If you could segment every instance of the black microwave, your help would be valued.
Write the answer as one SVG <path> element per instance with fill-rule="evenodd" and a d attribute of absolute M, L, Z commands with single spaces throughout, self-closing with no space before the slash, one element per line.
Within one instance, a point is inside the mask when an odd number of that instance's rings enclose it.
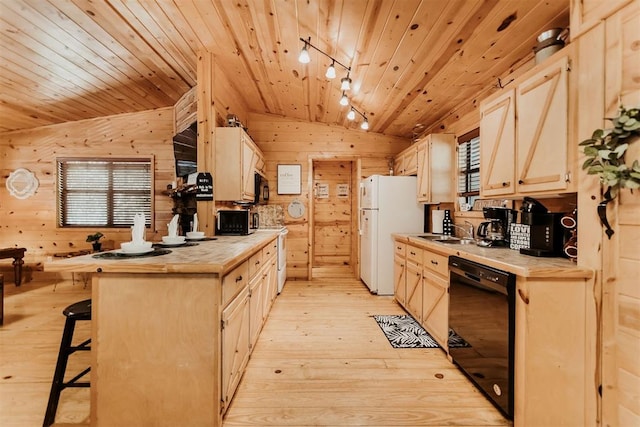
<path fill-rule="evenodd" d="M 247 235 L 257 231 L 259 224 L 259 217 L 258 213 L 251 213 L 249 209 L 222 209 L 217 211 L 216 235 Z"/>
<path fill-rule="evenodd" d="M 255 173 L 255 204 L 267 204 L 269 197 L 269 184 L 267 179 L 259 173 Z"/>

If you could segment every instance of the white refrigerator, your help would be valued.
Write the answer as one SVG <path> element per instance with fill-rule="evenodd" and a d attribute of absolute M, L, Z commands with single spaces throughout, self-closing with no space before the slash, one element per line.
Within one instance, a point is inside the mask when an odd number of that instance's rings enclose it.
<path fill-rule="evenodd" d="M 424 206 L 417 202 L 417 178 L 413 176 L 389 176 L 373 175 L 361 181 L 360 192 L 360 277 L 372 293 L 380 295 L 394 295 L 393 263 L 394 255 L 394 248 L 391 233 L 420 233 L 424 231 Z"/>

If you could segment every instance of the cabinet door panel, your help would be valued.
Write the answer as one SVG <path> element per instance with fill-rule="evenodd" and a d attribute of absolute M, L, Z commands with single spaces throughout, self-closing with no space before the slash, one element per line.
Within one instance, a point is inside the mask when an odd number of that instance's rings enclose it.
<path fill-rule="evenodd" d="M 396 255 L 394 258 L 394 292 L 396 300 L 403 306 L 407 305 L 406 304 L 406 259 L 402 256 Z"/>
<path fill-rule="evenodd" d="M 510 194 L 515 193 L 515 166 L 514 162 L 515 154 L 515 90 L 509 90 L 490 102 L 482 105 L 481 110 L 480 134 L 481 140 L 481 174 L 482 178 L 481 193 L 483 197 Z"/>
<path fill-rule="evenodd" d="M 245 139 L 243 142 L 242 176 L 243 182 L 243 199 L 255 199 L 255 169 L 257 161 L 257 156 L 252 145 Z"/>
<path fill-rule="evenodd" d="M 563 190 L 567 187 L 566 176 L 567 172 L 568 138 L 568 60 L 566 56 L 559 61 L 536 74 L 518 86 L 517 93 L 518 118 L 517 123 L 517 150 L 518 192 Z"/>
<path fill-rule="evenodd" d="M 406 288 L 407 292 L 406 298 L 407 302 L 405 307 L 409 312 L 418 322 L 422 323 L 422 300 L 423 294 L 422 287 L 422 266 L 408 261 L 407 266 Z"/>
<path fill-rule="evenodd" d="M 424 283 L 423 306 L 422 314 L 424 319 L 423 324 L 425 328 L 438 342 L 446 352 L 448 348 L 448 306 L 449 302 L 448 295 L 448 284 L 447 280 L 438 275 L 425 271 Z"/>
<path fill-rule="evenodd" d="M 222 312 L 222 322 L 223 326 L 222 333 L 222 399 L 225 403 L 225 409 L 231 400 L 243 373 L 245 367 L 248 361 L 249 353 L 249 305 L 248 290 L 246 286 L 240 293 Z"/>

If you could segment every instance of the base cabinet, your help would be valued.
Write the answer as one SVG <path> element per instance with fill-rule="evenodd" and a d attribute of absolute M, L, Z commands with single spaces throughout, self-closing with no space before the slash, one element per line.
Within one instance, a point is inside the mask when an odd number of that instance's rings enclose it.
<path fill-rule="evenodd" d="M 591 425 L 585 409 L 590 398 L 596 390 L 585 387 L 590 371 L 593 375 L 595 367 L 588 365 L 587 351 L 590 341 L 594 339 L 587 329 L 587 291 L 591 288 L 586 280 L 527 280 L 518 276 L 516 287 L 515 376 L 515 407 L 514 426 L 549 426 L 553 425 L 576 426 Z"/>
<path fill-rule="evenodd" d="M 423 324 L 425 328 L 445 351 L 448 351 L 448 307 L 449 303 L 448 292 L 448 279 L 429 271 L 425 271 L 423 282 L 423 306 L 422 310 L 423 316 Z"/>
<path fill-rule="evenodd" d="M 223 309 L 221 313 L 221 340 L 222 344 L 221 355 L 221 391 L 222 413 L 226 412 L 233 397 L 259 336 L 277 294 L 277 288 L 276 239 L 258 250 L 245 261 L 222 278 Z"/>

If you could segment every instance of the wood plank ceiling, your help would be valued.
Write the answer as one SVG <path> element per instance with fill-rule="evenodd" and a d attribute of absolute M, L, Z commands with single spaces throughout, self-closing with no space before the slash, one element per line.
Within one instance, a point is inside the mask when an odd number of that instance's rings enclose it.
<path fill-rule="evenodd" d="M 311 49 L 311 63 L 304 65 L 298 62 L 302 37 L 350 68 L 353 87 L 349 94 L 354 107 L 368 116 L 372 131 L 411 138 L 418 124 L 427 126 L 442 119 L 457 106 L 494 86 L 512 67 L 532 59 L 537 35 L 548 28 L 568 26 L 569 0 L 93 0 L 0 0 L 0 132 L 24 129 L 63 122 L 171 106 L 196 83 L 197 52 L 203 48 L 214 53 L 226 76 L 245 102 L 248 111 L 274 114 L 304 120 L 355 127 L 357 123 L 346 120 L 347 107 L 339 106 L 341 67 L 337 67 L 338 78 L 329 81 L 323 76 L 331 60 Z"/>

